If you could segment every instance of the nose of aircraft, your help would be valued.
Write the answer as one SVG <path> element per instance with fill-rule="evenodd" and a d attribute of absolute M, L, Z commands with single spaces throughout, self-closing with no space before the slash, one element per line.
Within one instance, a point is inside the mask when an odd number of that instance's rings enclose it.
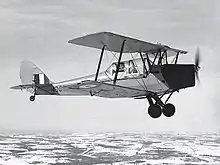
<path fill-rule="evenodd" d="M 195 75 L 198 82 L 200 82 L 199 75 L 198 73 L 201 67 L 199 66 L 201 59 L 200 51 L 198 47 L 195 54 Z"/>

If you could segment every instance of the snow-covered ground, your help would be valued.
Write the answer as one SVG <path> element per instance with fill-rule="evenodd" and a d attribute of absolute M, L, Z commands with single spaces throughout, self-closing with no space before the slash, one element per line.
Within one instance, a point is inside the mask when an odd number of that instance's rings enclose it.
<path fill-rule="evenodd" d="M 220 134 L 197 134 L 193 135 L 183 134 L 160 133 L 155 134 L 151 133 L 90 133 L 58 134 L 54 135 L 50 134 L 17 134 L 0 134 L 0 165 L 22 165 L 35 164 L 39 165 L 56 164 L 113 164 L 117 165 L 124 164 L 198 164 L 220 164 Z"/>

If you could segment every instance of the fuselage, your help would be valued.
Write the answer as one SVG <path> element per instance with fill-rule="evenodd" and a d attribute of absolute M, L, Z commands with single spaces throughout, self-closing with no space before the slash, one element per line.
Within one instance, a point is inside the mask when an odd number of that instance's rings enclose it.
<path fill-rule="evenodd" d="M 149 67 L 146 59 L 140 59 L 137 58 L 133 60 L 121 61 L 118 68 L 117 63 L 113 63 L 104 71 L 99 73 L 96 80 L 96 75 L 94 74 L 78 78 L 60 82 L 54 83 L 35 65 L 29 62 L 22 63 L 20 73 L 21 80 L 23 85 L 12 87 L 15 89 L 25 89 L 30 92 L 36 95 L 48 95 L 71 96 L 87 96 L 87 95 L 103 97 L 114 98 L 134 98 L 156 94 L 157 96 L 169 93 L 184 88 L 191 87 L 195 85 L 195 65 L 189 64 L 163 64 L 161 63 L 157 65 L 155 64 Z M 143 64 L 143 60 L 146 62 Z"/>
<path fill-rule="evenodd" d="M 168 90 L 169 89 L 167 85 L 159 80 L 155 75 L 156 74 L 151 74 L 151 73 L 147 75 L 142 62 L 141 59 L 134 59 L 136 60 L 132 60 L 122 61 L 120 64 L 116 85 L 126 87 L 153 92 L 158 94 Z M 89 85 L 87 85 L 82 86 L 82 83 L 84 83 L 95 80 L 95 74 L 91 75 L 82 77 L 65 81 L 64 81 L 52 84 L 56 89 L 58 91 L 59 95 L 89 95 L 88 90 L 85 90 L 91 88 L 93 87 Z M 112 63 L 109 68 L 102 72 L 98 74 L 98 81 L 101 82 L 106 83 L 113 84 L 113 82 L 116 70 L 116 63 Z M 146 62 L 146 68 L 149 69 Z M 161 74 L 159 71 L 157 75 Z"/>

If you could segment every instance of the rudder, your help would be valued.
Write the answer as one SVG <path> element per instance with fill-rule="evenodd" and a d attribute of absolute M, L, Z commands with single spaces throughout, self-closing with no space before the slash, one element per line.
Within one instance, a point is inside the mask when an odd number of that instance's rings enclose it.
<path fill-rule="evenodd" d="M 23 85 L 26 84 L 34 84 L 32 83 L 39 84 L 50 84 L 52 83 L 47 76 L 43 73 L 41 69 L 31 62 L 29 61 L 22 61 L 20 67 L 20 78 Z"/>

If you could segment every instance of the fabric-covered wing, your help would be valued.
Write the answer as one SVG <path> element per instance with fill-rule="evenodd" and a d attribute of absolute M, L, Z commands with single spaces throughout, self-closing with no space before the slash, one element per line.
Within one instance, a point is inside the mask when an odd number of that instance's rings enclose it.
<path fill-rule="evenodd" d="M 109 32 L 99 32 L 101 33 L 96 33 L 88 35 L 78 38 L 68 41 L 70 43 L 78 45 L 100 49 L 102 49 L 102 48 L 105 44 L 107 48 L 105 49 L 115 52 L 120 52 L 123 40 L 126 40 L 126 43 L 123 52 L 126 53 L 132 53 L 142 51 L 147 51 L 157 49 L 162 47 L 158 45 L 146 42 L 132 38 L 116 34 Z"/>
<path fill-rule="evenodd" d="M 182 53 L 186 53 L 186 52 L 181 50 L 175 49 L 173 49 L 167 46 L 158 44 L 155 44 L 147 42 L 132 38 L 113 33 L 109 32 L 101 32 L 97 33 L 91 34 L 71 40 L 67 42 L 70 43 L 83 46 L 100 49 L 102 49 L 103 46 L 106 45 L 106 50 L 112 51 L 115 52 L 120 52 L 122 43 L 125 39 L 125 44 L 123 52 L 126 53 L 144 52 L 146 52 L 153 53 L 158 51 L 159 50 L 166 50 L 171 49 L 174 51 L 179 51 Z"/>
<path fill-rule="evenodd" d="M 139 96 L 147 95 L 149 93 L 146 91 L 137 89 L 121 86 L 105 83 L 95 81 L 91 81 L 80 85 L 80 89 L 87 89 L 89 90 L 91 95 L 95 96 L 111 98 L 119 98 L 124 97 L 131 98 Z"/>

